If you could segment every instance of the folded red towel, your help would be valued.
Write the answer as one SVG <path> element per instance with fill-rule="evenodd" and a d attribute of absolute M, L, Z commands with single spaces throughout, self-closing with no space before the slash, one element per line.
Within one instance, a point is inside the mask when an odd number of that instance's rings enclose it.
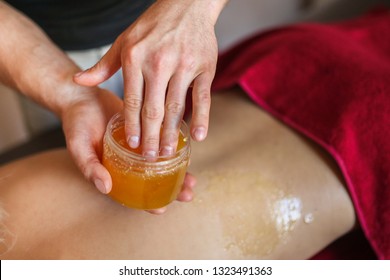
<path fill-rule="evenodd" d="M 390 12 L 381 10 L 350 21 L 332 24 L 304 23 L 276 29 L 262 33 L 243 42 L 220 56 L 213 88 L 217 90 L 239 84 L 254 101 L 279 119 L 318 143 L 334 157 L 343 173 L 355 207 L 360 224 L 368 241 L 380 259 L 390 259 Z"/>

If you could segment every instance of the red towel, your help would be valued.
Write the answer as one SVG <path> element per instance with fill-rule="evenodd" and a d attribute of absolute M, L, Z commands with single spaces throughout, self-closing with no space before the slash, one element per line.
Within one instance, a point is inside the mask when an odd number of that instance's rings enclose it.
<path fill-rule="evenodd" d="M 241 43 L 220 56 L 212 90 L 220 90 L 239 84 L 255 102 L 279 119 L 319 144 L 332 155 L 340 167 L 350 192 L 359 221 L 365 236 L 379 259 L 390 259 L 390 13 L 386 9 L 370 13 L 357 19 L 330 24 L 304 23 L 271 30 L 257 35 Z"/>

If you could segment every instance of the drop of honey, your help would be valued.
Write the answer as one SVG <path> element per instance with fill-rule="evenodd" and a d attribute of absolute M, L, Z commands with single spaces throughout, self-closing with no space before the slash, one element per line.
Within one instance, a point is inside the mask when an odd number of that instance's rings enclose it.
<path fill-rule="evenodd" d="M 304 218 L 304 222 L 307 224 L 309 224 L 313 222 L 314 221 L 314 217 L 312 213 L 309 213 L 305 215 Z"/>

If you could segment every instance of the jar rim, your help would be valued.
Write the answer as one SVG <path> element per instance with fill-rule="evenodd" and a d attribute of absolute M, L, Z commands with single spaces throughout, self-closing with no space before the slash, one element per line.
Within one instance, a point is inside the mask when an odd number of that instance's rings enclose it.
<path fill-rule="evenodd" d="M 124 123 L 124 117 L 123 112 L 118 112 L 112 117 L 107 125 L 105 136 L 110 143 L 112 148 L 113 148 L 121 153 L 121 155 L 143 163 L 149 165 L 164 165 L 172 163 L 179 161 L 186 155 L 190 148 L 190 143 L 189 128 L 184 120 L 181 121 L 180 126 L 180 133 L 182 133 L 186 143 L 182 148 L 178 150 L 172 155 L 159 155 L 155 157 L 153 161 L 152 161 L 146 157 L 134 152 L 127 149 L 118 143 L 114 138 L 112 134 L 113 129 L 122 126 L 119 124 Z"/>

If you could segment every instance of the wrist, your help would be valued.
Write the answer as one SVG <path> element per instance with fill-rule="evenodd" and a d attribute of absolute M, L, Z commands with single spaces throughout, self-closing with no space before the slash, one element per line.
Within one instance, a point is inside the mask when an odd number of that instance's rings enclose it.
<path fill-rule="evenodd" d="M 35 68 L 35 74 L 25 70 L 18 75 L 13 75 L 16 77 L 16 86 L 19 91 L 39 104 L 50 110 L 59 117 L 61 117 L 62 113 L 74 102 L 83 97 L 85 90 L 87 89 L 73 82 L 73 75 L 81 70 L 70 61 L 58 59 L 52 63 L 50 68 L 43 67 L 39 69 Z M 41 65 L 45 65 L 44 61 Z"/>
<path fill-rule="evenodd" d="M 175 5 L 176 6 L 179 4 L 178 10 L 183 10 L 181 11 L 186 12 L 191 9 L 200 13 L 204 16 L 209 17 L 211 24 L 215 25 L 217 21 L 219 16 L 223 9 L 230 0 L 158 0 L 157 2 L 166 4 L 166 8 L 171 8 Z"/>
<path fill-rule="evenodd" d="M 211 11 L 211 13 L 214 26 L 215 25 L 217 21 L 220 14 L 229 1 L 230 0 L 215 0 L 207 1 L 207 0 L 205 1 L 209 3 L 209 11 Z"/>

